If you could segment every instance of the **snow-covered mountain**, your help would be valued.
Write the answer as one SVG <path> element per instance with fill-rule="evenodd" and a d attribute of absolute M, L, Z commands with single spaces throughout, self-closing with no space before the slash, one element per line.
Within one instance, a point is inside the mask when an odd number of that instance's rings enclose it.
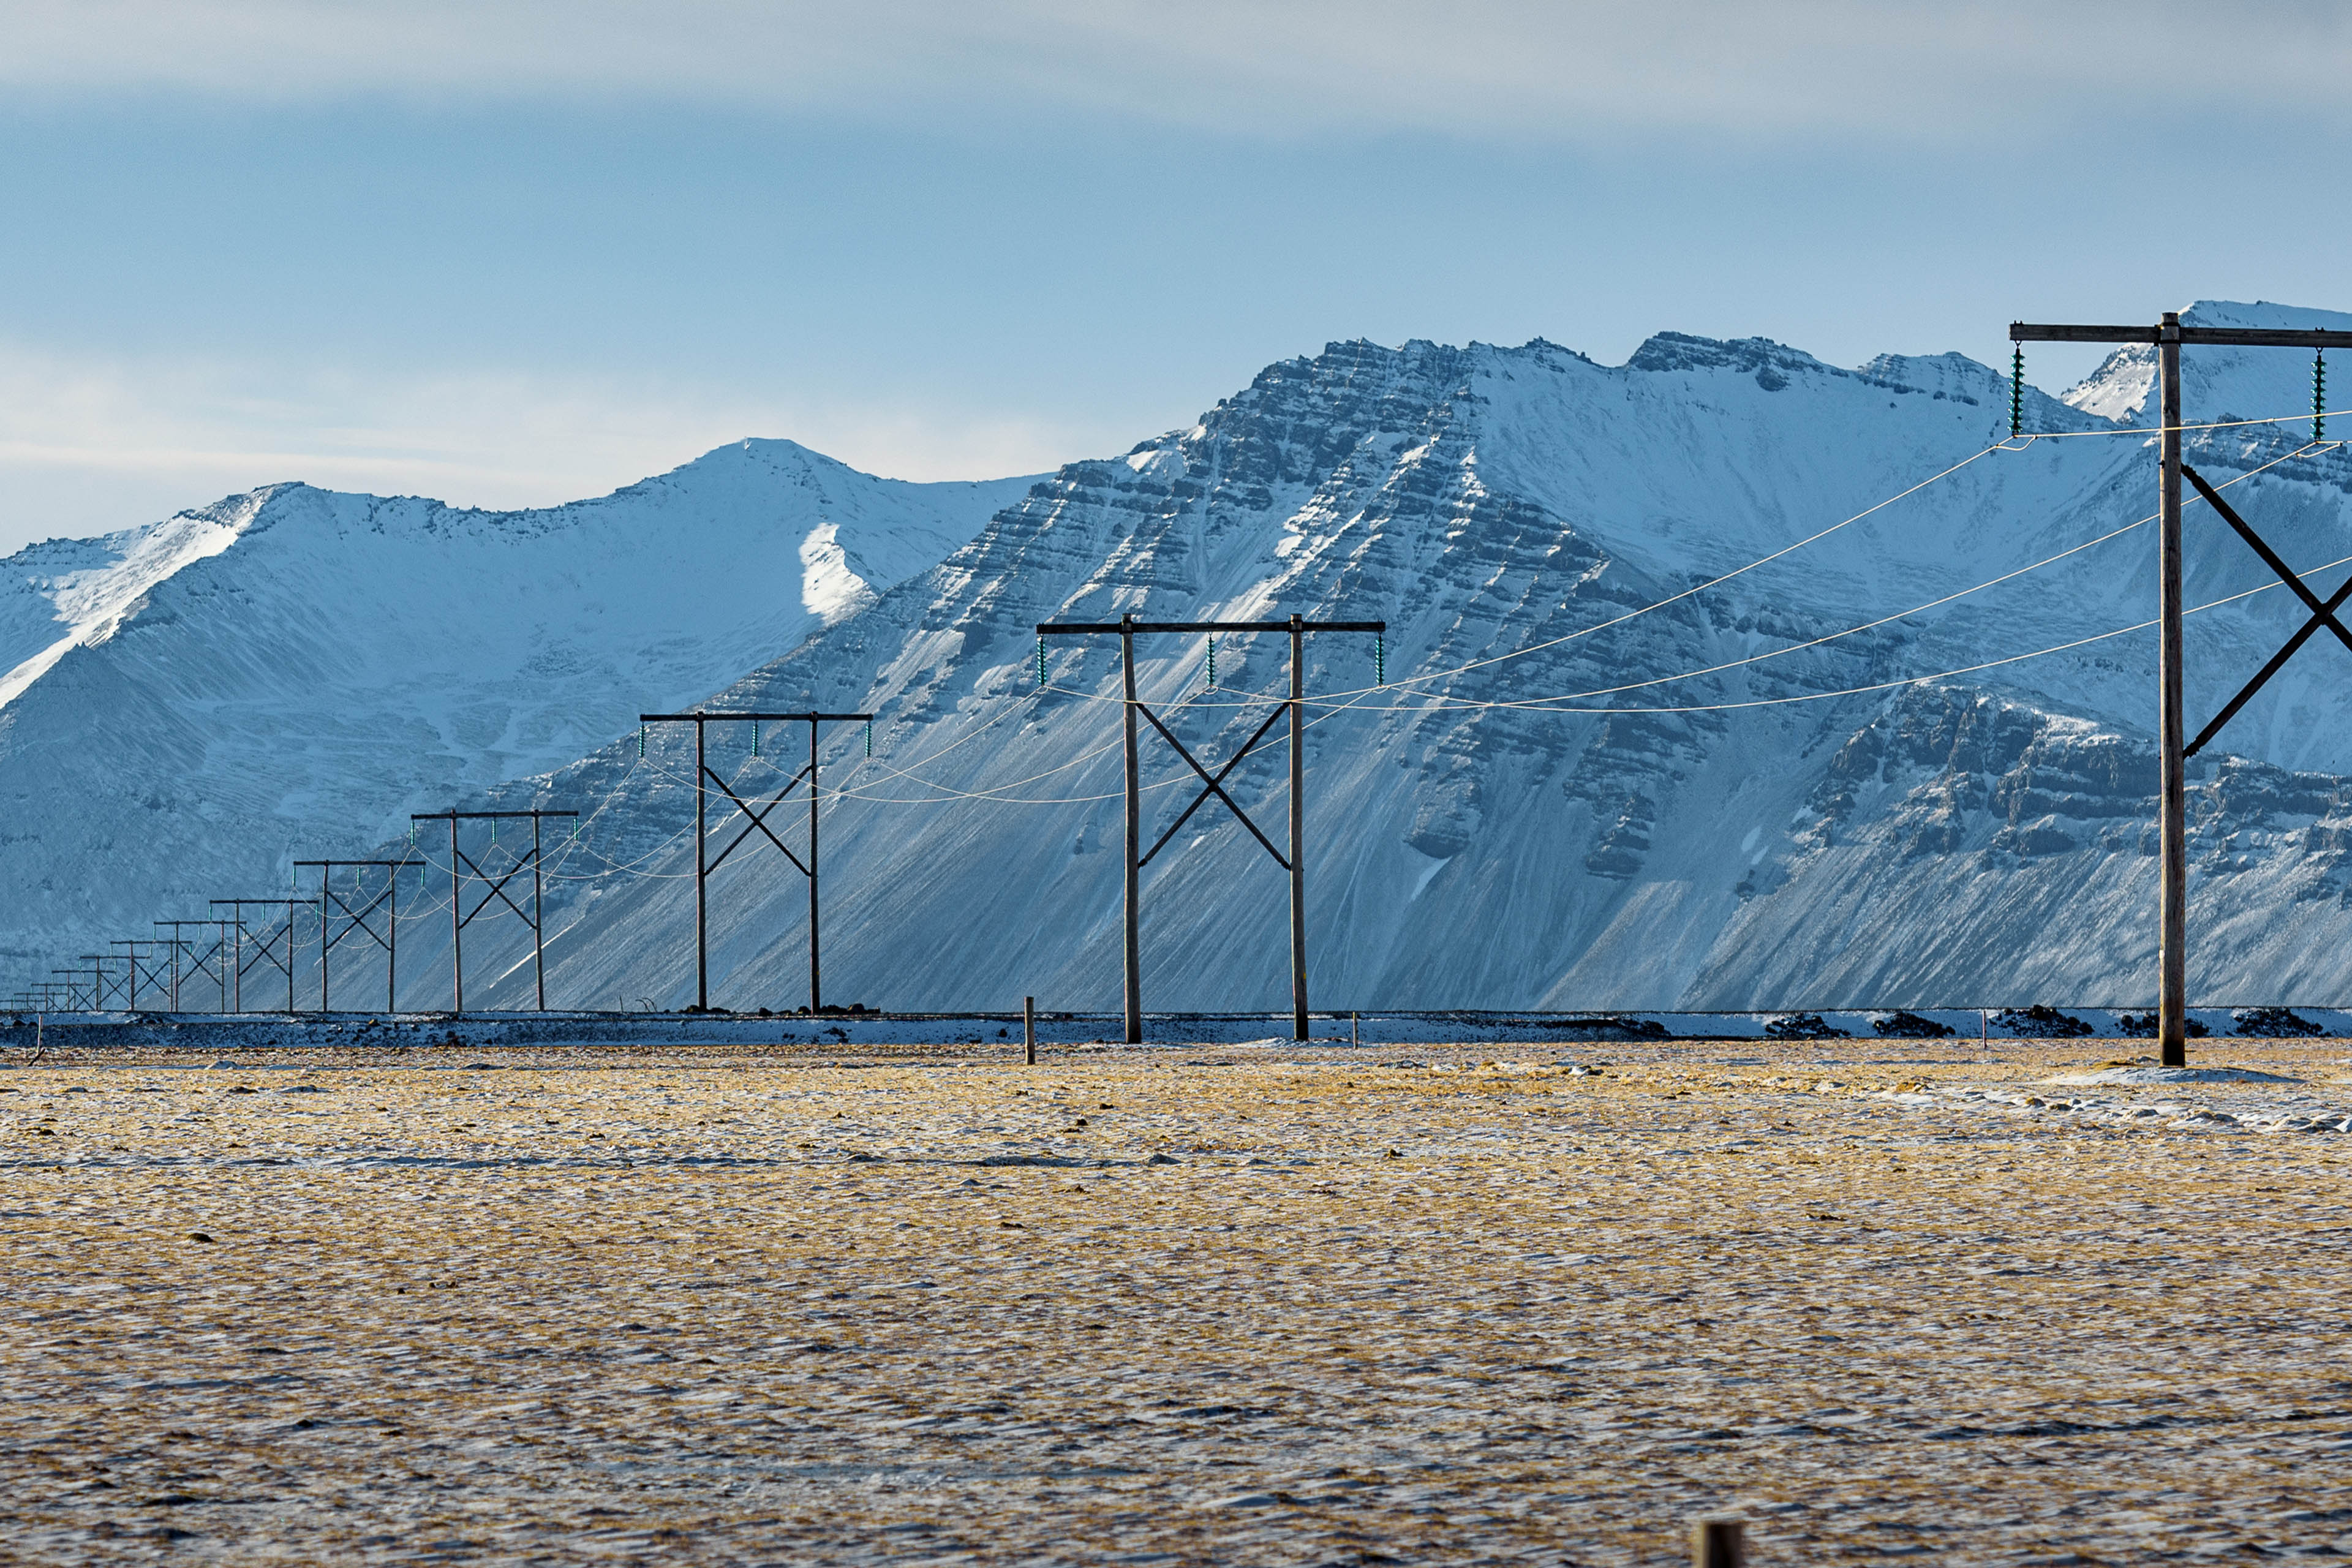
<path fill-rule="evenodd" d="M 2155 458 L 2139 423 L 2144 356 L 2121 353 L 2063 402 L 2028 392 L 2026 428 L 2045 437 L 1990 451 L 2007 432 L 2008 382 L 1962 356 L 1885 357 L 1848 371 L 1762 339 L 1722 342 L 1663 333 L 1618 367 L 1554 346 L 1343 345 L 1271 367 L 1192 426 L 1063 470 L 1007 501 L 968 542 L 735 681 L 706 685 L 712 705 L 877 710 L 871 758 L 854 726 L 827 737 L 824 837 L 827 998 L 898 1006 L 1114 1006 L 1119 991 L 1117 648 L 1057 642 L 1040 688 L 1034 621 L 1060 616 L 1386 618 L 1388 636 L 1310 638 L 1307 860 L 1314 1002 L 1322 1006 L 1779 1007 L 2073 1002 L 2142 1005 L 2152 996 L 2154 642 L 2154 536 Z M 2352 735 L 2343 650 L 2314 643 L 2196 763 L 2191 977 L 2200 1003 L 2336 1000 L 2352 916 Z M 589 812 L 555 872 L 549 994 L 559 1006 L 691 1000 L 690 763 L 685 733 L 655 731 L 479 797 Z M 1145 873 L 1149 1007 L 1278 1007 L 1287 999 L 1282 874 L 1213 804 Z M 2290 562 L 2309 570 L 2346 558 L 2352 460 L 2293 423 L 2199 432 L 2189 451 Z M 2189 536 L 2189 677 L 2191 722 L 2211 712 L 2302 619 L 2264 568 L 2201 507 Z M 714 1002 L 786 1007 L 803 996 L 804 882 L 756 836 L 712 882 Z M 1209 691 L 1204 638 L 1147 639 L 1142 685 L 1200 755 L 1220 758 L 1256 729 L 1282 679 L 1283 638 L 1221 640 Z M 2310 363 L 2286 351 L 2189 351 L 2192 419 L 2299 416 Z M 530 983 L 513 928 L 467 937 L 469 1005 L 521 1003 Z M 714 730 L 713 763 L 748 784 L 782 785 L 800 742 Z M 1146 832 L 1154 838 L 1190 796 L 1186 770 L 1146 731 Z M 446 1003 L 435 919 L 402 936 L 406 1002 Z M 1272 749 L 1234 773 L 1234 793 L 1280 839 L 1282 754 Z M 2352 325 L 2352 318 L 2267 306 L 2200 304 L 2190 319 Z"/>
<path fill-rule="evenodd" d="M 1342 345 L 1271 368 L 1192 427 L 1059 472 L 939 565 L 718 696 L 735 704 L 798 695 L 881 710 L 871 763 L 854 731 L 837 737 L 826 840 L 832 994 L 899 1006 L 1115 1004 L 1119 963 L 1115 648 L 1056 644 L 1041 692 L 1033 622 L 1055 616 L 1196 617 L 1286 613 L 1388 619 L 1385 689 L 1368 637 L 1313 640 L 1308 872 L 1315 999 L 1323 1005 L 1763 1006 L 2147 1000 L 2152 967 L 2153 641 L 2148 632 L 2104 637 L 2152 615 L 2155 481 L 2147 437 L 2127 433 L 2136 356 L 2122 353 L 2065 403 L 2029 394 L 2026 427 L 2051 438 L 1987 453 L 2006 432 L 2007 382 L 1963 357 L 1885 358 L 1845 371 L 1777 344 L 1661 335 L 1614 368 L 1555 346 Z M 2200 759 L 2194 973 L 2201 997 L 2326 1000 L 2342 985 L 2352 752 L 2341 650 L 2315 646 Z M 554 984 L 568 1001 L 684 1000 L 690 965 L 682 879 L 688 805 L 677 736 L 591 756 L 537 793 L 602 811 L 573 873 L 628 867 L 578 887 Z M 1244 833 L 1213 805 L 1146 874 L 1147 1006 L 1279 1006 L 1286 995 L 1282 877 Z M 2291 561 L 2309 568 L 2350 554 L 2343 508 L 2352 464 L 2296 423 L 2199 434 L 2191 458 L 2218 481 L 2273 463 L 2231 492 Z M 802 995 L 803 882 L 773 851 L 731 863 L 713 887 L 719 1001 L 787 1005 Z M 1172 705 L 1196 751 L 1221 755 L 1253 731 L 1282 679 L 1278 638 L 1224 642 L 1208 694 L 1203 638 L 1148 641 L 1145 692 Z M 2209 714 L 2301 619 L 2281 591 L 2204 610 L 2191 623 L 2191 712 Z M 2310 367 L 2201 351 L 2189 356 L 2196 417 L 2296 416 Z M 2265 570 L 2201 508 L 2189 528 L 2195 602 L 2261 587 Z M 1189 798 L 1181 765 L 1146 733 L 1150 835 Z M 1280 835 L 1279 752 L 1244 767 L 1242 798 Z M 1687 591 L 1901 495 L 1856 522 L 1700 593 Z M 1992 587 L 1934 603 L 2123 528 L 2121 535 Z M 2191 319 L 2282 320 L 2275 308 L 2205 305 Z"/>
<path fill-rule="evenodd" d="M 352 854 L 405 829 L 405 816 L 565 762 L 631 728 L 642 704 L 687 702 L 858 609 L 964 542 L 1032 481 L 918 485 L 868 477 L 787 441 L 749 440 L 599 500 L 505 514 L 278 484 L 103 539 L 49 541 L 0 562 L 0 886 L 8 889 L 0 926 L 6 980 L 21 984 L 111 938 L 149 936 L 152 918 L 202 916 L 207 897 L 278 894 L 294 858 Z"/>

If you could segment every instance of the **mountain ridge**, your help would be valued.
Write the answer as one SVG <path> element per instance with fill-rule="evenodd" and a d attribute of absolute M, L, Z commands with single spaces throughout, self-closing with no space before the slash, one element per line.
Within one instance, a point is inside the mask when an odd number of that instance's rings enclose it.
<path fill-rule="evenodd" d="M 866 476 L 789 441 L 740 441 L 602 498 L 517 512 L 456 508 L 421 498 L 352 495 L 292 483 L 267 486 L 100 540 L 37 543 L 7 560 L 0 585 L 0 761 L 16 825 L 0 838 L 0 880 L 20 891 L 0 946 L 28 972 L 60 934 L 79 952 L 176 906 L 288 883 L 289 859 L 375 840 L 418 810 L 553 765 L 631 726 L 643 697 L 683 704 L 938 559 L 1029 483 L 1026 478 L 926 487 Z"/>
<path fill-rule="evenodd" d="M 2143 622 L 2154 600 L 2149 447 L 2111 417 L 2027 389 L 2026 429 L 2063 439 L 2008 443 L 2008 381 L 1959 355 L 1881 356 L 1848 371 L 1769 342 L 1658 334 L 1620 367 L 1538 340 L 1523 346 L 1341 343 L 1269 365 L 1193 423 L 1029 482 L 961 544 L 702 697 L 712 706 L 877 710 L 872 760 L 855 729 L 824 742 L 829 994 L 902 1006 L 1112 1005 L 1118 968 L 1118 674 L 1108 646 L 1050 648 L 1042 689 L 1033 623 L 1065 616 L 1385 618 L 1386 639 L 1309 639 L 1308 900 L 1314 1001 L 1339 1006 L 1780 1007 L 2073 1002 L 2145 1006 L 2152 964 L 2152 662 Z M 2352 936 L 2343 684 L 2319 656 L 2294 663 L 2198 765 L 2192 975 L 2232 1002 L 2328 1000 L 2276 988 L 2342 986 L 2329 938 Z M 484 786 L 482 802 L 579 806 L 591 816 L 556 869 L 550 991 L 563 1005 L 635 1006 L 689 1001 L 691 761 L 662 732 L 609 741 L 549 773 Z M 1280 877 L 1244 832 L 1212 807 L 1146 873 L 1146 1004 L 1156 1008 L 1278 1006 L 1287 993 Z M 2282 426 L 2193 432 L 2191 452 L 2299 566 L 2342 556 L 2352 464 Z M 796 1002 L 806 932 L 800 874 L 757 846 L 712 885 L 714 1002 L 748 1007 Z M 2261 567 L 2207 518 L 2192 537 L 2191 708 L 2210 712 L 2299 617 Z M 1205 638 L 1160 639 L 1140 652 L 1142 689 L 1206 761 L 1255 730 L 1281 679 L 1278 639 L 1219 638 L 1217 690 L 1207 689 Z M 2278 375 L 2189 353 L 2190 417 L 2284 393 Z M 468 942 L 468 1001 L 519 997 L 513 932 Z M 714 765 L 773 790 L 790 777 L 737 726 L 712 731 Z M 1147 835 L 1164 827 L 1190 776 L 1155 744 L 1147 749 Z M 1281 822 L 1278 752 L 1234 775 L 1235 798 L 1270 825 Z M 428 920 L 416 939 L 415 1005 L 447 995 Z M 2133 367 L 2118 354 L 2084 384 L 2125 385 Z"/>

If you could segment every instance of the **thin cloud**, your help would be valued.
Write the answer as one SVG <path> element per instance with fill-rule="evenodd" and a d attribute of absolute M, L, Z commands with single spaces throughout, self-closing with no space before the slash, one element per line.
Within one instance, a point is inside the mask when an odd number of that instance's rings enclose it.
<path fill-rule="evenodd" d="M 2311 0 L 2112 5 L 1810 3 L 1560 4 L 1556 1 L 1205 0 L 1181 5 L 1137 0 L 919 0 L 862 5 L 710 0 L 16 0 L 0 44 L 0 82 L 60 91 L 176 89 L 262 101 L 378 94 L 457 98 L 605 95 L 914 119 L 1066 109 L 1262 133 L 1423 131 L 1545 136 L 1673 130 L 1753 136 L 1868 132 L 1906 141 L 1981 141 L 1989 170 L 2032 154 L 2035 131 L 2213 112 L 2341 119 L 2352 52 L 2352 13 Z"/>
<path fill-rule="evenodd" d="M 324 371 L 291 377 L 265 366 L 193 361 L 100 363 L 0 346 L 0 554 L 35 539 L 101 534 L 268 483 L 299 480 L 334 489 L 414 495 L 500 510 L 554 504 L 613 490 L 743 437 L 788 437 L 873 474 L 916 480 L 985 479 L 1045 470 L 1072 458 L 1125 447 L 1128 433 L 1059 427 L 1017 418 L 960 418 L 950 411 L 846 405 L 835 399 L 760 398 L 630 380 L 566 380 L 488 372 L 425 376 Z"/>

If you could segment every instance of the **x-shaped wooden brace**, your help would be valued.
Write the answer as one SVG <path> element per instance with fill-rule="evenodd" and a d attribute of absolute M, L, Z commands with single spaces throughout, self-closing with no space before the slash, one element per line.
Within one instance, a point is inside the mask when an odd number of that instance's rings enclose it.
<path fill-rule="evenodd" d="M 275 952 L 275 944 L 280 932 L 271 931 L 265 937 L 254 937 L 248 951 L 250 955 L 243 957 L 236 971 L 238 977 L 252 971 L 256 964 L 265 958 L 282 973 L 290 974 L 289 961 L 281 961 Z M 291 951 L 292 916 L 290 910 L 286 921 L 285 932 L 289 938 L 289 955 Z M 239 929 L 249 936 L 249 932 L 239 921 Z"/>
<path fill-rule="evenodd" d="M 1253 736 L 1212 776 L 1149 707 L 1138 700 L 1134 705 L 1205 784 L 1202 791 L 1137 864 L 1139 868 L 1149 863 L 1212 795 L 1223 802 L 1263 846 L 1278 865 L 1288 870 L 1289 862 L 1223 787 L 1223 782 L 1284 714 L 1286 708 L 1278 705 Z"/>
<path fill-rule="evenodd" d="M 190 969 L 183 975 L 183 985 L 195 979 L 209 979 L 220 984 L 226 984 L 226 973 L 228 945 L 225 937 L 215 935 L 214 948 L 200 955 L 194 952 L 195 942 L 191 942 L 186 944 L 190 951 Z"/>
<path fill-rule="evenodd" d="M 714 870 L 756 828 L 806 876 L 808 868 L 767 826 L 764 819 L 808 776 L 809 768 L 803 767 L 761 806 L 755 808 L 735 792 L 728 782 L 706 765 L 703 772 L 747 817 L 747 825 L 718 857 L 706 864 L 705 874 Z"/>
<path fill-rule="evenodd" d="M 2205 500 L 2223 518 L 2311 612 L 2305 624 L 2205 727 L 2183 751 L 2183 757 L 2196 754 L 2324 625 L 2351 651 L 2352 635 L 2334 613 L 2352 595 L 2352 578 L 2322 602 L 2197 471 L 2184 464 L 2181 471 Z"/>
<path fill-rule="evenodd" d="M 377 894 L 363 909 L 354 911 L 348 903 L 323 885 L 322 878 L 322 892 L 349 921 L 345 927 L 331 935 L 326 945 L 330 951 L 354 930 L 363 931 L 381 948 L 389 949 L 386 940 L 367 923 L 373 911 L 383 905 L 390 892 L 389 882 L 385 891 Z"/>
<path fill-rule="evenodd" d="M 536 847 L 518 857 L 515 866 L 495 879 L 467 855 L 460 850 L 457 858 L 480 879 L 491 884 L 489 890 L 470 912 L 465 915 L 459 922 L 461 929 L 480 914 L 494 899 L 503 902 L 536 933 L 537 922 L 523 911 L 504 891 L 507 883 L 536 863 L 539 852 Z"/>

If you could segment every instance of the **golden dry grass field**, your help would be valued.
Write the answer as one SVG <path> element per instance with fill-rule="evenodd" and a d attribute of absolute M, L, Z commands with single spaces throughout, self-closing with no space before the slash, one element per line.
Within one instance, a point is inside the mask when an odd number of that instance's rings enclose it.
<path fill-rule="evenodd" d="M 2144 1563 L 2352 1551 L 2351 1138 L 2343 1041 L 2198 1047 L 2300 1083 L 2035 1089 L 2058 1068 L 2142 1048 L 2126 1043 L 1843 1042 L 1575 1047 L 1211 1048 L 1052 1055 L 1034 1069 L 976 1052 L 305 1051 L 57 1057 L 0 1071 L 0 1235 L 9 1281 L 0 1331 L 0 1558 L 12 1563 L 1666 1563 L 1699 1511 L 1744 1511 L 1757 1565 L 1921 1556 L 1940 1563 Z"/>

